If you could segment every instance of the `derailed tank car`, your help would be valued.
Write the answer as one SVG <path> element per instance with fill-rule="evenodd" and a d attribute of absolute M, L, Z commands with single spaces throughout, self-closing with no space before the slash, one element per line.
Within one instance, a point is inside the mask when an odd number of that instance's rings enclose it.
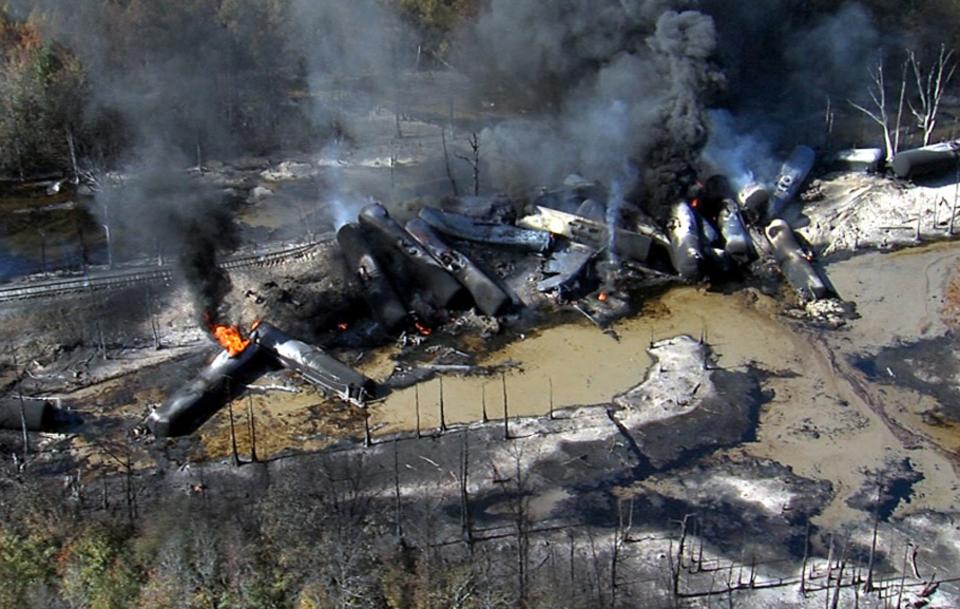
<path fill-rule="evenodd" d="M 831 295 L 831 290 L 804 253 L 788 223 L 778 219 L 771 222 L 766 229 L 766 235 L 772 247 L 774 256 L 786 279 L 804 301 L 817 300 Z"/>
<path fill-rule="evenodd" d="M 463 296 L 464 291 L 459 282 L 452 276 L 402 227 L 393 219 L 381 204 L 372 204 L 367 206 L 360 212 L 359 220 L 365 231 L 372 238 L 377 238 L 393 252 L 399 252 L 408 263 L 409 269 L 421 284 L 436 308 L 447 309 Z"/>
<path fill-rule="evenodd" d="M 701 247 L 700 233 L 697 218 L 692 208 L 685 202 L 678 202 L 671 209 L 671 217 L 668 224 L 668 234 L 670 241 L 670 254 L 672 264 L 682 278 L 688 281 L 696 281 L 701 278 L 704 259 Z"/>
<path fill-rule="evenodd" d="M 284 367 L 296 371 L 307 380 L 324 391 L 354 405 L 363 406 L 376 389 L 374 382 L 336 359 L 317 347 L 296 339 L 268 323 L 262 321 L 251 334 L 251 338 L 261 350 L 271 355 Z"/>
<path fill-rule="evenodd" d="M 419 218 L 415 218 L 406 224 L 407 231 L 439 261 L 451 274 L 455 276 L 470 293 L 480 310 L 487 315 L 496 315 L 505 309 L 511 302 L 510 297 L 468 257 L 444 243 L 425 221 Z"/>
<path fill-rule="evenodd" d="M 790 156 L 783 164 L 776 182 L 775 189 L 767 204 L 767 213 L 766 218 L 768 222 L 780 218 L 787 206 L 796 197 L 814 165 L 816 158 L 816 154 L 810 147 L 800 145 L 795 147 Z"/>
<path fill-rule="evenodd" d="M 419 217 L 436 230 L 447 235 L 464 240 L 500 246 L 508 246 L 535 252 L 544 252 L 551 248 L 552 242 L 552 234 L 545 231 L 521 228 L 513 225 L 483 222 L 464 215 L 425 207 L 419 211 Z"/>
<path fill-rule="evenodd" d="M 901 179 L 913 179 L 957 168 L 960 161 L 960 140 L 938 143 L 920 148 L 903 151 L 896 154 L 892 159 L 891 167 L 895 175 Z"/>
<path fill-rule="evenodd" d="M 403 326 L 407 322 L 408 312 L 397 295 L 385 272 L 362 236 L 359 226 L 355 224 L 346 224 L 337 233 L 337 239 L 342 251 L 348 268 L 359 280 L 362 286 L 364 297 L 371 311 L 387 332 L 392 332 Z"/>
<path fill-rule="evenodd" d="M 227 351 L 220 352 L 208 366 L 203 369 L 199 375 L 177 391 L 158 409 L 151 413 L 147 420 L 147 427 L 157 437 L 172 437 L 186 435 L 195 431 L 214 414 L 243 391 L 245 387 L 260 371 L 262 363 L 259 357 L 260 348 L 252 342 L 242 352 L 232 357 Z"/>

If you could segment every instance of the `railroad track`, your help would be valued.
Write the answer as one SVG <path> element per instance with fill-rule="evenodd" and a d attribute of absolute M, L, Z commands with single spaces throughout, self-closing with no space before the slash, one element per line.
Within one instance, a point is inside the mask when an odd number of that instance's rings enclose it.
<path fill-rule="evenodd" d="M 178 276 L 176 269 L 169 265 L 154 267 L 143 267 L 90 273 L 80 276 L 36 280 L 8 286 L 0 286 L 0 303 L 52 297 L 94 291 L 124 288 L 138 285 L 151 284 L 171 285 Z M 316 253 L 320 244 L 327 240 L 322 236 L 315 241 L 283 248 L 235 255 L 220 261 L 219 266 L 226 270 L 237 270 L 272 267 L 298 260 L 308 259 Z"/>

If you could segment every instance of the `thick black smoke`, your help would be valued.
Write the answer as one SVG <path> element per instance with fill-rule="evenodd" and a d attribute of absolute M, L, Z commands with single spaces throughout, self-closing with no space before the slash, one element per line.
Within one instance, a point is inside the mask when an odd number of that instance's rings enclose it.
<path fill-rule="evenodd" d="M 238 246 L 238 236 L 232 212 L 217 189 L 185 178 L 183 169 L 186 159 L 175 160 L 177 155 L 169 150 L 144 153 L 149 163 L 129 167 L 129 176 L 120 183 L 107 183 L 97 198 L 97 211 L 102 222 L 108 225 L 114 238 L 114 251 L 128 255 L 147 253 L 175 261 L 191 288 L 198 319 L 214 322 L 229 320 L 229 312 L 223 309 L 223 300 L 230 290 L 229 276 L 217 266 L 217 256 Z M 168 164 L 160 164 L 158 159 L 165 159 Z"/>
<path fill-rule="evenodd" d="M 499 190 L 559 184 L 572 171 L 606 182 L 615 191 L 634 192 L 652 212 L 685 191 L 703 160 L 718 170 L 766 172 L 770 159 L 796 143 L 812 144 L 828 98 L 837 107 L 865 87 L 866 68 L 875 62 L 880 38 L 866 9 L 848 1 L 829 12 L 800 0 L 557 0 L 489 0 L 451 41 L 450 62 L 473 78 L 477 97 L 491 101 L 513 118 L 480 126 L 483 175 Z M 93 100 L 83 113 L 116 118 L 117 129 L 132 140 L 127 165 L 135 169 L 160 168 L 140 193 L 108 202 L 110 208 L 130 207 L 130 221 L 182 252 L 211 250 L 198 226 L 217 226 L 224 209 L 217 204 L 196 204 L 195 185 L 182 170 L 204 159 L 303 147 L 314 152 L 330 144 L 346 147 L 365 138 L 364 124 L 371 112 L 402 106 L 404 79 L 416 64 L 418 40 L 405 21 L 380 0 L 197 1 L 177 3 L 175 9 L 160 0 L 129 2 L 76 2 L 72 0 L 14 0 L 24 14 L 37 7 L 48 11 L 51 33 L 80 56 L 89 74 Z M 214 267 L 203 260 L 188 266 L 198 271 Z M 126 200 L 142 200 L 145 211 Z M 200 291 L 214 296 L 220 288 Z"/>
<path fill-rule="evenodd" d="M 882 56 L 883 45 L 900 45 L 899 37 L 880 34 L 869 11 L 856 2 L 839 3 L 833 11 L 815 11 L 799 0 L 774 0 L 746 3 L 733 0 L 703 0 L 702 9 L 713 16 L 719 33 L 717 55 L 728 82 L 724 94 L 720 97 L 709 122 L 711 137 L 704 159 L 711 170 L 725 171 L 735 182 L 743 182 L 751 171 L 757 179 L 772 180 L 782 157 L 795 145 L 803 144 L 821 148 L 829 144 L 851 144 L 855 142 L 831 142 L 827 118 L 828 111 L 842 117 L 851 113 L 849 99 L 862 100 L 870 83 L 869 72 Z"/>
<path fill-rule="evenodd" d="M 484 95 L 529 108 L 529 117 L 507 121 L 484 131 L 482 136 L 494 181 L 502 188 L 555 184 L 572 171 L 613 184 L 642 182 L 648 194 L 661 203 L 683 189 L 696 155 L 706 138 L 703 110 L 722 78 L 711 62 L 717 44 L 713 19 L 699 12 L 684 9 L 690 2 L 606 0 L 568 0 L 564 2 L 521 2 L 494 0 L 467 31 L 462 42 L 478 80 L 485 86 Z"/>

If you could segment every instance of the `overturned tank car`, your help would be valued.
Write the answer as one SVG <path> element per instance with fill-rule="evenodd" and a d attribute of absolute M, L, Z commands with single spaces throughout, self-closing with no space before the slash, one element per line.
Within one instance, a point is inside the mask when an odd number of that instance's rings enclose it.
<path fill-rule="evenodd" d="M 146 423 L 149 430 L 158 437 L 172 437 L 186 435 L 194 432 L 214 414 L 243 391 L 246 385 L 259 374 L 262 366 L 259 346 L 252 342 L 234 356 L 224 349 L 201 372 L 198 376 L 177 391 L 159 408 L 150 414 Z"/>

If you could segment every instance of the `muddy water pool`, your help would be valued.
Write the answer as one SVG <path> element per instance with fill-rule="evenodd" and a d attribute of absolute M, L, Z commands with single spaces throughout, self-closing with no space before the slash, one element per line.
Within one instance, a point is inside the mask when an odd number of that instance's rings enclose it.
<path fill-rule="evenodd" d="M 754 361 L 771 368 L 785 368 L 795 356 L 790 330 L 778 324 L 772 315 L 774 300 L 751 291 L 723 294 L 680 286 L 650 300 L 637 314 L 612 325 L 619 341 L 584 319 L 526 333 L 502 347 L 478 357 L 477 365 L 487 367 L 506 366 L 503 376 L 442 375 L 445 424 L 480 422 L 485 407 L 490 420 L 502 420 L 504 384 L 510 417 L 546 414 L 552 408 L 608 403 L 613 397 L 643 381 L 652 362 L 647 350 L 651 341 L 686 334 L 698 338 L 702 332 L 717 354 L 719 366 L 736 369 Z M 360 416 L 348 417 L 344 406 L 327 400 L 309 386 L 302 386 L 299 394 L 277 392 L 253 396 L 260 454 L 321 447 L 313 438 L 333 434 L 357 436 L 363 431 Z M 419 396 L 419 425 L 425 433 L 439 427 L 440 377 L 391 393 L 386 399 L 370 406 L 370 424 L 374 434 L 415 431 L 418 423 L 417 401 Z M 208 458 L 229 450 L 229 422 L 224 410 L 201 430 Z M 396 348 L 383 348 L 357 367 L 373 380 L 384 381 L 393 370 Z M 246 413 L 246 397 L 234 405 L 236 413 Z"/>

